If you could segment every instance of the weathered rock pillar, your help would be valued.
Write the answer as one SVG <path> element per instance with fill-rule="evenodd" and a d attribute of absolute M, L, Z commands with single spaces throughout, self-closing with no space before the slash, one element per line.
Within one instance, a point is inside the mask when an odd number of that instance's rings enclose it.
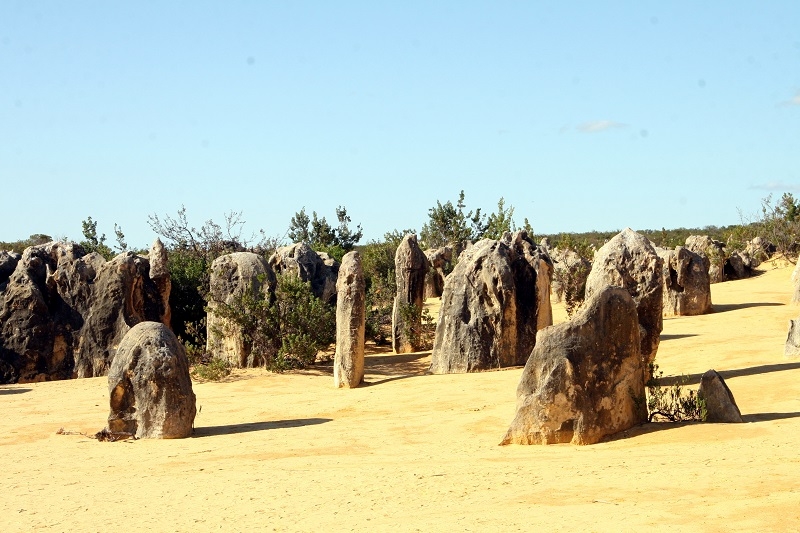
<path fill-rule="evenodd" d="M 235 324 L 219 315 L 218 306 L 230 305 L 245 294 L 258 298 L 272 299 L 277 277 L 262 256 L 249 252 L 236 252 L 231 254 L 220 256 L 212 263 L 210 271 L 210 288 L 207 319 L 207 351 L 215 357 L 227 360 L 235 367 L 254 367 L 263 366 L 267 360 L 277 353 L 279 340 L 275 338 L 275 345 L 266 348 L 269 353 L 255 353 L 250 343 L 246 342 L 243 333 Z"/>
<path fill-rule="evenodd" d="M 417 351 L 421 347 L 414 345 L 412 336 L 407 335 L 410 329 L 420 327 L 421 323 L 419 317 L 423 308 L 424 298 L 425 277 L 429 267 L 428 261 L 424 253 L 419 247 L 416 234 L 409 234 L 404 237 L 395 254 L 396 280 L 397 291 L 393 306 L 392 319 L 392 344 L 394 352 L 399 354 Z M 416 310 L 417 319 L 409 322 L 408 315 L 409 306 L 413 306 Z"/>
<path fill-rule="evenodd" d="M 340 266 L 336 285 L 337 293 L 336 324 L 336 347 L 334 363 L 334 385 L 338 388 L 355 388 L 363 381 L 364 373 L 364 355 L 365 321 L 366 316 L 365 307 L 365 285 L 360 254 L 356 251 L 351 251 L 344 256 Z"/>
<path fill-rule="evenodd" d="M 169 328 L 159 322 L 140 322 L 128 331 L 119 346 L 108 375 L 110 402 L 110 412 L 108 420 L 108 430 L 113 433 L 128 434 L 137 438 L 182 438 L 191 436 L 196 411 L 195 407 L 196 401 L 192 388 L 188 362 L 183 346 Z"/>
<path fill-rule="evenodd" d="M 171 328 L 171 310 L 169 300 L 171 289 L 171 279 L 168 267 L 168 257 L 166 249 L 158 237 L 157 237 L 151 246 L 148 258 L 150 266 L 149 275 L 155 284 L 161 297 L 164 311 L 162 317 L 162 321 L 166 326 Z"/>

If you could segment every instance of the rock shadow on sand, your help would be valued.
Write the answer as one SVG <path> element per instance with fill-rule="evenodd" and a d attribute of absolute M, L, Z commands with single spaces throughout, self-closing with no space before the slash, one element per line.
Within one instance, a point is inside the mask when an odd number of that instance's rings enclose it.
<path fill-rule="evenodd" d="M 33 389 L 27 388 L 0 388 L 0 395 L 9 395 L 20 394 L 28 392 L 29 392 Z"/>
<path fill-rule="evenodd" d="M 196 427 L 192 436 L 195 438 L 243 433 L 276 429 L 294 428 L 322 424 L 333 420 L 329 418 L 308 418 L 304 419 L 294 419 L 273 421 L 259 422 L 202 427 Z"/>
<path fill-rule="evenodd" d="M 725 380 L 736 377 L 749 376 L 774 372 L 800 369 L 800 362 L 792 362 L 788 363 L 778 363 L 731 370 L 723 370 L 717 371 Z M 684 385 L 695 385 L 700 383 L 703 374 L 698 373 L 689 375 L 664 377 L 659 379 L 659 384 L 663 386 Z"/>
<path fill-rule="evenodd" d="M 713 304 L 713 313 L 727 312 L 732 311 L 756 307 L 771 307 L 784 306 L 785 304 L 777 302 L 744 302 L 746 303 L 734 304 Z"/>

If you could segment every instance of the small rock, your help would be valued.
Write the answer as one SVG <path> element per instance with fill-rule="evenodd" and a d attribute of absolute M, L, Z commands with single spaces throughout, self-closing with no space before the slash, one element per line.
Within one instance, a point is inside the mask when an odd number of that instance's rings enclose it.
<path fill-rule="evenodd" d="M 721 375 L 713 369 L 709 369 L 702 377 L 700 386 L 698 390 L 698 397 L 704 400 L 707 413 L 705 421 L 710 422 L 735 423 L 742 422 L 741 414 L 733 396 Z"/>

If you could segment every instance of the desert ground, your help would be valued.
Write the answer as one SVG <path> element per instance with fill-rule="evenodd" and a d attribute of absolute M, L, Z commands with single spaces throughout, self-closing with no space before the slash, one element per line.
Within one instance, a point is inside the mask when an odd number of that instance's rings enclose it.
<path fill-rule="evenodd" d="M 657 423 L 644 424 L 597 445 L 498 446 L 515 413 L 515 392 L 521 368 L 467 375 L 426 375 L 430 354 L 393 355 L 369 350 L 365 387 L 351 390 L 334 390 L 330 365 L 284 374 L 240 370 L 220 383 L 194 383 L 198 408 L 193 439 L 101 442 L 88 437 L 105 426 L 109 403 L 106 378 L 0 386 L 0 531 L 121 531 L 617 531 L 668 530 L 689 531 L 800 531 L 800 360 L 783 357 L 788 320 L 800 315 L 800 307 L 791 306 L 791 267 L 764 264 L 759 277 L 712 285 L 713 315 L 665 319 L 657 361 L 670 382 L 682 375 L 696 389 L 701 373 L 713 367 L 724 375 L 745 419 L 745 424 Z M 554 305 L 556 322 L 567 319 L 562 306 Z"/>

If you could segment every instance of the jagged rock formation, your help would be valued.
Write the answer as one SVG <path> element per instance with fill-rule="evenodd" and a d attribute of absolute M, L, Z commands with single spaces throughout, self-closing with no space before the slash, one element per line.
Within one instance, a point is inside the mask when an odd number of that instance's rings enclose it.
<path fill-rule="evenodd" d="M 0 380 L 7 382 L 24 382 L 106 375 L 121 338 L 131 327 L 144 320 L 162 321 L 169 311 L 156 285 L 149 276 L 149 261 L 128 251 L 107 262 L 97 253 L 86 254 L 82 247 L 74 243 L 51 242 L 27 248 L 17 261 L 12 274 L 4 281 L 0 276 Z M 7 271 L 10 262 L 7 258 L 4 263 Z"/>
<path fill-rule="evenodd" d="M 421 347 L 415 345 L 413 336 L 408 335 L 408 330 L 420 327 L 420 320 L 409 316 L 404 310 L 411 306 L 416 308 L 417 316 L 423 310 L 425 277 L 429 269 L 429 265 L 426 256 L 420 248 L 415 234 L 408 234 L 403 239 L 398 247 L 395 255 L 396 295 L 394 301 L 392 315 L 392 344 L 394 352 L 398 354 L 417 351 Z"/>
<path fill-rule="evenodd" d="M 254 353 L 252 346 L 239 326 L 220 315 L 224 313 L 218 308 L 223 305 L 232 306 L 246 294 L 255 299 L 265 299 L 272 300 L 276 283 L 276 277 L 272 269 L 263 257 L 251 252 L 237 252 L 221 256 L 213 261 L 210 271 L 210 285 L 207 320 L 207 351 L 215 357 L 229 361 L 233 366 L 243 368 L 263 366 L 265 359 L 277 354 L 277 337 L 274 346 L 262 347 L 263 352 Z"/>
<path fill-rule="evenodd" d="M 730 390 L 721 375 L 712 368 L 703 374 L 698 392 L 698 398 L 705 402 L 706 415 L 704 421 L 709 422 L 734 423 L 739 423 L 743 422 L 740 411 Z"/>
<path fill-rule="evenodd" d="M 483 239 L 463 252 L 454 270 L 448 277 L 445 285 L 433 349 L 430 371 L 434 373 L 463 373 L 524 364 L 536 341 L 536 332 L 540 324 L 544 326 L 553 322 L 549 299 L 549 270 L 552 264 L 546 254 L 532 243 L 525 232 L 520 232 L 501 241 Z"/>
<path fill-rule="evenodd" d="M 121 342 L 108 375 L 110 402 L 110 413 L 108 419 L 108 431 L 117 434 L 127 434 L 140 438 L 159 438 L 166 439 L 190 437 L 196 412 L 195 406 L 196 400 L 192 387 L 187 357 L 183 346 L 167 326 L 159 322 L 141 322 L 128 331 Z"/>
<path fill-rule="evenodd" d="M 663 261 L 658 255 L 648 239 L 627 227 L 608 242 L 595 253 L 593 265 L 586 282 L 586 299 L 607 286 L 613 286 L 625 288 L 633 298 L 636 305 L 641 332 L 641 352 L 646 367 L 655 359 L 663 326 L 662 310 L 663 306 Z"/>
<path fill-rule="evenodd" d="M 800 356 L 800 318 L 793 320 L 789 320 L 789 325 L 787 339 L 785 342 L 784 353 L 785 357 L 796 357 Z"/>
<path fill-rule="evenodd" d="M 593 293 L 572 319 L 539 332 L 535 347 L 524 369 L 517 391 L 517 412 L 501 444 L 550 444 L 555 443 L 594 444 L 608 436 L 646 421 L 644 381 L 645 368 L 640 352 L 639 326 L 635 302 L 624 288 L 606 286 Z"/>
<path fill-rule="evenodd" d="M 769 259 L 776 251 L 776 247 L 774 244 L 759 236 L 756 236 L 746 244 L 743 254 L 747 259 L 746 262 L 746 266 L 751 269 L 755 269 L 763 262 Z"/>
<path fill-rule="evenodd" d="M 444 271 L 448 264 L 452 263 L 453 255 L 453 249 L 450 245 L 440 248 L 428 250 L 424 252 L 429 264 L 429 269 L 426 275 L 425 284 L 424 299 L 438 297 L 442 296 L 445 278 L 446 277 Z"/>
<path fill-rule="evenodd" d="M 169 304 L 169 299 L 171 291 L 171 279 L 168 266 L 168 255 L 166 249 L 160 239 L 156 238 L 152 244 L 148 256 L 150 267 L 149 275 L 155 284 L 161 297 L 163 305 L 166 310 L 162 320 L 167 327 L 171 327 L 171 310 Z"/>
<path fill-rule="evenodd" d="M 663 316 L 688 316 L 705 314 L 711 312 L 712 308 L 709 273 L 709 261 L 707 257 L 693 252 L 679 245 L 675 250 L 663 250 L 659 249 L 658 253 L 663 261 L 663 279 L 664 283 L 663 300 Z"/>
<path fill-rule="evenodd" d="M 689 236 L 685 242 L 685 247 L 691 251 L 705 257 L 709 260 L 709 275 L 710 283 L 720 283 L 726 280 L 724 273 L 726 259 L 725 246 L 722 242 L 714 240 L 707 236 Z"/>
<path fill-rule="evenodd" d="M 299 276 L 302 281 L 310 282 L 312 291 L 314 295 L 329 304 L 335 304 L 336 294 L 336 286 L 339 264 L 326 253 L 318 253 L 312 250 L 305 242 L 301 242 L 278 248 L 274 254 L 269 258 L 268 264 L 276 274 L 291 272 Z"/>
<path fill-rule="evenodd" d="M 551 297 L 551 288 L 554 271 L 554 264 L 546 248 L 536 245 L 525 230 L 519 230 L 514 233 L 506 232 L 503 236 L 502 240 L 511 247 L 517 255 L 516 261 L 532 266 L 535 272 L 536 296 L 537 303 L 533 311 L 536 316 L 536 328 L 531 333 L 534 339 L 537 331 L 553 324 Z M 530 280 L 526 273 L 526 266 L 521 263 L 515 270 L 518 276 L 517 281 L 517 286 L 525 286 Z M 529 347 L 520 345 L 520 349 L 524 351 Z M 523 322 L 529 324 L 528 319 L 523 316 Z"/>
<path fill-rule="evenodd" d="M 336 332 L 336 346 L 334 360 L 334 386 L 338 388 L 354 388 L 362 383 L 364 375 L 364 352 L 366 307 L 365 282 L 362 268 L 360 254 L 356 251 L 350 251 L 343 257 L 338 276 L 337 285 Z"/>

